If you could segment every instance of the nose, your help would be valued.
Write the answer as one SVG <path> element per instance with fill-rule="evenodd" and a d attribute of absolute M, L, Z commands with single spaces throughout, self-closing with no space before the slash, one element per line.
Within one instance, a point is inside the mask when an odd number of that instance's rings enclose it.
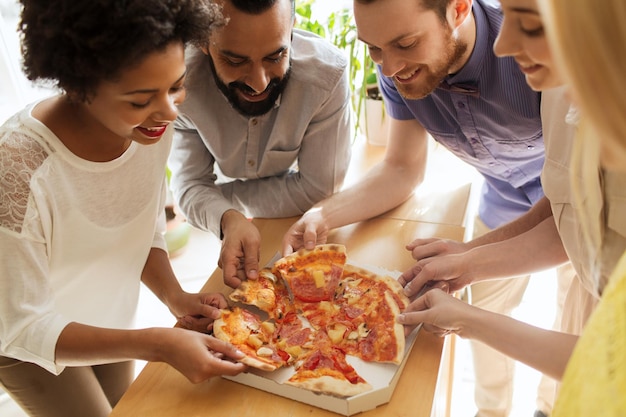
<path fill-rule="evenodd" d="M 156 112 L 155 119 L 161 121 L 166 121 L 170 122 L 176 119 L 178 112 L 178 105 L 181 104 L 185 97 L 184 93 L 181 92 L 177 94 L 169 94 L 160 101 L 159 107 Z"/>
<path fill-rule="evenodd" d="M 395 57 L 392 52 L 382 51 L 380 55 L 380 59 L 378 63 L 381 67 L 382 74 L 387 77 L 392 77 L 396 75 L 400 71 L 404 68 L 404 64 L 402 63 L 401 59 Z"/>
<path fill-rule="evenodd" d="M 271 74 L 261 65 L 256 65 L 251 68 L 250 73 L 246 76 L 245 80 L 245 84 L 252 88 L 256 93 L 260 93 L 264 91 L 270 83 L 271 79 Z"/>
<path fill-rule="evenodd" d="M 512 56 L 519 52 L 519 46 L 518 37 L 516 33 L 512 33 L 512 29 L 508 23 L 505 18 L 501 27 L 501 29 L 494 43 L 493 49 L 495 55 L 499 57 Z"/>

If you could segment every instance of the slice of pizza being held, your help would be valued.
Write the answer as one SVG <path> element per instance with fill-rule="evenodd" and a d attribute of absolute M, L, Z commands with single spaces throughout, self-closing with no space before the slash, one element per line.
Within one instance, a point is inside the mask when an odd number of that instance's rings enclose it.
<path fill-rule="evenodd" d="M 289 359 L 289 354 L 285 351 L 279 349 L 274 345 L 273 336 L 276 328 L 274 323 L 262 320 L 256 315 L 244 309 L 234 306 L 231 310 L 222 310 L 221 317 L 214 322 L 213 330 L 216 338 L 226 341 L 232 344 L 245 355 L 240 361 L 245 364 L 266 371 L 273 371 L 285 365 Z"/>

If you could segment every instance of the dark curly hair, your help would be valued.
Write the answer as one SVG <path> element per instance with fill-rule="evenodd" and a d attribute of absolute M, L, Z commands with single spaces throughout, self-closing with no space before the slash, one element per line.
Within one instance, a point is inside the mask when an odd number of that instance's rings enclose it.
<path fill-rule="evenodd" d="M 100 82 L 116 80 L 122 70 L 137 64 L 150 53 L 162 50 L 173 41 L 181 41 L 185 44 L 190 43 L 200 46 L 206 45 L 211 31 L 214 27 L 223 25 L 224 21 L 218 6 L 209 0 L 20 0 L 22 5 L 20 25 L 23 69 L 29 80 L 47 82 L 71 94 L 74 99 L 85 101 L 92 95 Z"/>

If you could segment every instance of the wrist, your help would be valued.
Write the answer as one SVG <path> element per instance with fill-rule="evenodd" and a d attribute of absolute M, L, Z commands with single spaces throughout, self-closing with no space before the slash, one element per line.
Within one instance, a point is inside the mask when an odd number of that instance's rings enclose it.
<path fill-rule="evenodd" d="M 240 220 L 247 220 L 245 216 L 237 210 L 233 209 L 227 209 L 222 215 L 220 222 L 220 240 L 223 240 L 225 235 L 228 231 L 230 226 Z"/>

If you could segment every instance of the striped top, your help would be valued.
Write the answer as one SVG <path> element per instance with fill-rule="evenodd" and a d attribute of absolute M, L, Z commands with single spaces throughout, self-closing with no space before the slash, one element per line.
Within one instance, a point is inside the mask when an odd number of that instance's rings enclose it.
<path fill-rule="evenodd" d="M 473 3 L 473 11 L 476 23 L 476 43 L 468 61 L 458 73 L 446 77 L 443 84 L 446 88 L 438 88 L 426 98 L 416 100 L 404 99 L 397 91 L 391 78 L 381 77 L 381 88 L 389 116 L 400 120 L 417 119 L 436 141 L 445 146 L 462 160 L 475 167 L 486 178 L 480 202 L 479 214 L 483 222 L 492 229 L 516 218 L 527 211 L 533 204 L 543 197 L 540 176 L 544 160 L 544 150 L 540 114 L 540 94 L 531 90 L 518 66 L 512 58 L 497 58 L 492 49 L 502 21 L 502 13 L 497 3 L 492 0 L 478 0 Z M 471 93 L 460 91 L 459 85 L 471 88 Z"/>

